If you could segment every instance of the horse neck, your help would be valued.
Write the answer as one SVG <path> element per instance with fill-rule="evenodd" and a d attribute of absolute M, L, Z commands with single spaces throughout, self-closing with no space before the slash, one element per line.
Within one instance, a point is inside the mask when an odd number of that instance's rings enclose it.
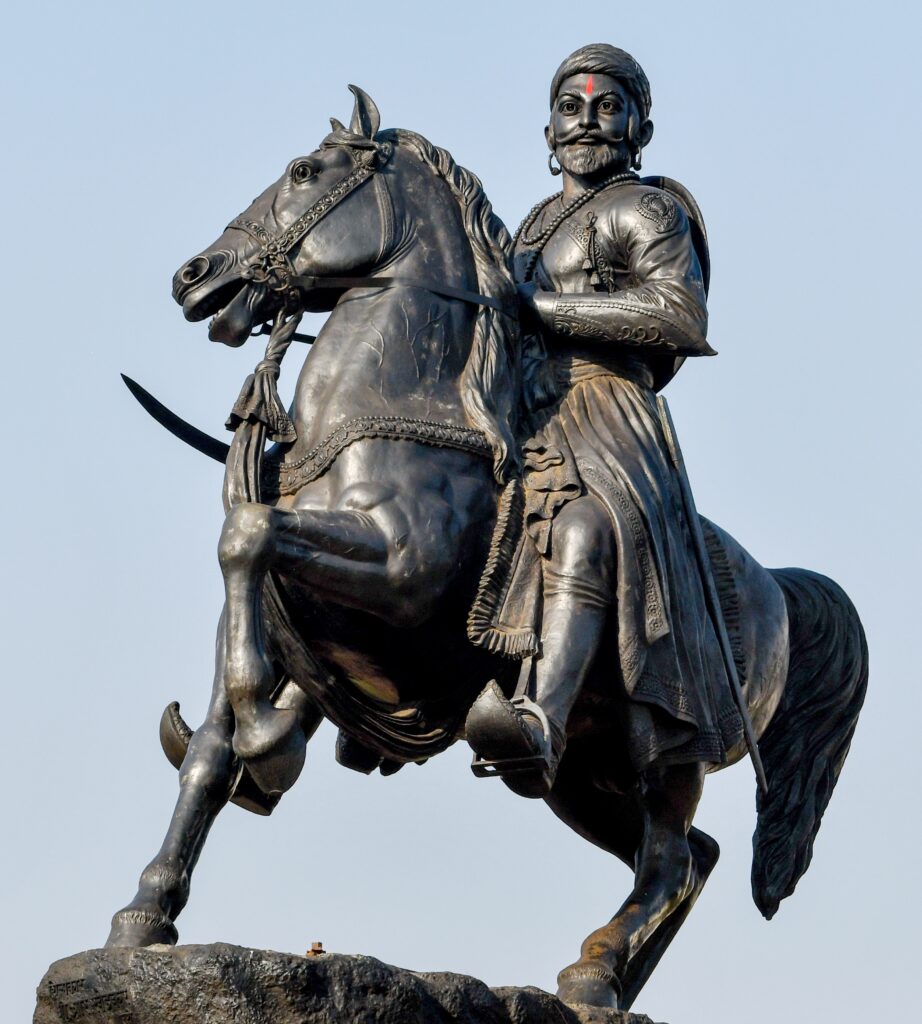
<path fill-rule="evenodd" d="M 388 272 L 405 274 L 477 292 L 477 270 L 459 205 L 446 182 L 411 156 L 401 153 L 402 159 L 394 169 L 385 170 L 383 174 L 393 210 L 393 232 L 388 254 L 383 263 Z"/>
<path fill-rule="evenodd" d="M 466 424 L 459 383 L 471 351 L 477 307 L 467 302 L 446 298 L 422 287 L 400 285 L 374 292 L 363 289 L 347 293 L 329 316 L 302 371 L 292 415 L 310 423 L 309 434 L 361 414 L 378 414 L 438 420 L 458 424 Z M 393 242 L 387 255 L 372 269 L 371 276 L 406 278 L 423 283 L 478 291 L 476 266 L 459 208 L 446 183 L 425 168 L 404 160 L 396 168 L 385 171 L 393 213 Z"/>
<path fill-rule="evenodd" d="M 382 171 L 391 211 L 391 238 L 384 255 L 372 270 L 370 276 L 401 278 L 438 287 L 445 285 L 473 292 L 479 292 L 476 265 L 460 208 L 445 181 L 420 164 L 415 155 L 399 152 L 397 164 Z M 415 385 L 420 391 L 439 383 L 447 376 L 459 378 L 469 357 L 477 307 L 465 301 L 449 299 L 424 289 L 397 286 L 381 293 L 373 300 L 361 299 L 358 312 L 349 297 L 333 311 L 325 330 L 338 332 L 345 326 L 354 331 L 356 317 L 377 320 L 382 317 L 403 340 L 418 341 L 437 323 L 449 344 L 438 360 L 419 366 L 420 376 Z M 428 379 L 427 368 L 437 376 L 435 380 Z"/>

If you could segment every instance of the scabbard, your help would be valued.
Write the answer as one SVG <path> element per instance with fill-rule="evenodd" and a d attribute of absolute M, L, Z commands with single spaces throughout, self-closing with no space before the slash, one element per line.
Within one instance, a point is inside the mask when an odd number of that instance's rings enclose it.
<path fill-rule="evenodd" d="M 768 784 L 758 747 L 758 743 L 741 686 L 708 555 L 700 522 L 668 404 L 663 396 L 657 396 L 657 405 L 661 424 L 680 487 L 683 504 L 692 539 L 709 615 L 715 629 L 732 693 L 742 720 L 744 735 L 758 782 L 763 794 L 768 793 Z"/>

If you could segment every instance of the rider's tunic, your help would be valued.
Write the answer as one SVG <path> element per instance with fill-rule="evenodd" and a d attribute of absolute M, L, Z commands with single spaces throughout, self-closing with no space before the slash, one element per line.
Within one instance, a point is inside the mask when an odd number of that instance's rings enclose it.
<path fill-rule="evenodd" d="M 516 246 L 516 276 L 522 282 L 532 265 L 547 361 L 539 369 L 532 407 L 532 437 L 525 447 L 526 525 L 532 539 L 544 557 L 553 558 L 554 515 L 567 502 L 588 491 L 603 503 L 610 517 L 616 548 L 616 593 L 610 624 L 617 632 L 618 666 L 612 666 L 613 679 L 627 694 L 628 753 L 637 770 L 651 763 L 722 762 L 742 731 L 713 624 L 709 617 L 678 481 L 659 420 L 654 389 L 672 374 L 678 356 L 710 353 L 705 338 L 707 318 L 701 270 L 684 210 L 669 194 L 635 181 L 605 189 L 562 222 L 536 259 L 529 244 L 561 212 L 561 200 L 553 200 L 521 234 Z"/>

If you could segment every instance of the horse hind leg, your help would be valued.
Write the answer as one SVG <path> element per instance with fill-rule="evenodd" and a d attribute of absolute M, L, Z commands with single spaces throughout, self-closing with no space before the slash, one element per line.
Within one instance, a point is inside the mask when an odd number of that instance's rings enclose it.
<path fill-rule="evenodd" d="M 630 1010 L 636 998 L 688 916 L 719 858 L 719 846 L 713 838 L 693 826 L 687 836 L 693 860 L 693 873 L 688 893 L 677 907 L 657 928 L 630 960 L 621 979 L 621 994 L 618 1005 L 621 1010 Z"/>
<path fill-rule="evenodd" d="M 558 995 L 561 1001 L 619 1008 L 631 1002 L 677 931 L 708 875 L 699 875 L 699 867 L 710 869 L 716 856 L 713 849 L 709 850 L 703 833 L 692 832 L 691 821 L 701 793 L 704 771 L 700 764 L 648 769 L 638 785 L 638 804 L 642 816 L 641 837 L 636 848 L 635 881 L 631 894 L 610 922 L 592 933 L 582 944 L 580 959 L 560 972 Z"/>

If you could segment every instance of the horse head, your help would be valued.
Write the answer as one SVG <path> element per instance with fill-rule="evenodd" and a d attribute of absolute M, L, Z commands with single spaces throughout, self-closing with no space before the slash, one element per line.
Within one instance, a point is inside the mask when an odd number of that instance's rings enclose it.
<path fill-rule="evenodd" d="M 350 86 L 356 100 L 350 128 L 331 118 L 332 131 L 312 154 L 292 160 L 279 180 L 263 192 L 211 245 L 181 267 L 173 278 L 173 294 L 190 322 L 212 316 L 208 337 L 236 348 L 277 313 L 332 310 L 347 289 L 369 285 L 369 276 L 387 266 L 391 282 L 450 299 L 449 359 L 432 359 L 434 380 L 422 381 L 418 364 L 413 389 L 422 396 L 435 383 L 444 390 L 448 379 L 454 379 L 467 424 L 485 433 L 494 452 L 496 478 L 503 481 L 515 467 L 514 427 L 520 383 L 516 292 L 509 265 L 511 238 L 484 193 L 479 179 L 421 136 L 402 129 L 379 131 L 380 117 L 373 100 L 359 88 Z M 425 323 L 411 327 L 405 315 L 400 327 L 412 337 L 431 326 L 428 299 L 418 305 Z"/>
<path fill-rule="evenodd" d="M 374 189 L 361 188 L 389 158 L 392 144 L 374 139 L 380 124 L 379 112 L 370 97 L 356 86 L 349 86 L 356 99 L 350 128 L 331 118 L 332 131 L 314 152 L 291 160 L 281 177 L 254 200 L 215 242 L 183 265 L 173 277 L 173 295 L 189 321 L 200 321 L 212 315 L 208 337 L 234 347 L 242 345 L 255 328 L 286 307 L 322 309 L 331 307 L 330 292 L 315 292 L 308 301 L 302 293 L 306 273 L 316 278 L 331 277 L 371 266 L 381 257 L 385 227 Z M 349 204 L 349 217 L 330 219 L 326 215 L 346 199 Z"/>

